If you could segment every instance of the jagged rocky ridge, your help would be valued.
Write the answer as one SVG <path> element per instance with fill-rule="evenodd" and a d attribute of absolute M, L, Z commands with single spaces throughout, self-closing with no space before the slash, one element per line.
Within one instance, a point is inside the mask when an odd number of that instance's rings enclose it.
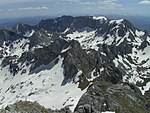
<path fill-rule="evenodd" d="M 72 111 L 83 113 L 89 113 L 93 112 L 95 113 L 105 111 L 112 111 L 118 113 L 148 113 L 150 108 L 150 100 L 149 96 L 150 78 L 150 37 L 147 31 L 142 31 L 132 25 L 129 21 L 124 19 L 116 20 L 112 20 L 105 17 L 97 17 L 87 16 L 79 17 L 63 16 L 53 19 L 42 20 L 37 26 L 32 26 L 21 23 L 10 30 L 0 30 L 0 36 L 1 40 L 0 45 L 1 70 L 0 71 L 1 75 L 0 84 L 0 106 L 6 107 L 7 105 L 15 103 L 18 100 L 36 101 L 46 107 L 53 109 L 58 109 L 69 106 Z M 139 107 L 139 109 L 135 108 Z"/>

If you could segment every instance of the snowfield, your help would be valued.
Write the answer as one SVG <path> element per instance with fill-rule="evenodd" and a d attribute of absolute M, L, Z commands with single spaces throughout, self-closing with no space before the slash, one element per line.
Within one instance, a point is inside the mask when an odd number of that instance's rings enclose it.
<path fill-rule="evenodd" d="M 76 105 L 81 97 L 86 91 L 87 90 L 82 91 L 78 88 L 78 84 L 72 83 L 72 82 L 67 84 L 63 86 L 62 83 L 62 82 L 64 79 L 62 64 L 63 58 L 59 57 L 59 62 L 50 70 L 44 70 L 39 73 L 36 74 L 36 73 L 29 75 L 29 72 L 28 72 L 24 74 L 19 73 L 15 76 L 14 77 L 7 71 L 8 69 L 8 67 L 2 68 L 0 71 L 1 75 L 0 84 L 0 108 L 5 107 L 8 105 L 15 103 L 18 100 L 23 100 L 32 101 L 32 102 L 36 101 L 40 104 L 47 108 L 56 109 L 60 109 L 66 106 L 70 106 L 70 109 L 73 111 Z M 25 68 L 27 68 L 28 71 L 30 66 Z"/>

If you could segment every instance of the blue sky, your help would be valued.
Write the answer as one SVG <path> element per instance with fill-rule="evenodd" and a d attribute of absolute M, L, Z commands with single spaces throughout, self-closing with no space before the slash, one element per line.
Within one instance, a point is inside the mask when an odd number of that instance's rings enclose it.
<path fill-rule="evenodd" d="M 132 15 L 145 16 L 149 16 L 150 18 L 150 0 L 0 0 L 0 18 L 14 18 L 19 17 L 38 16 L 52 16 L 71 15 L 106 15 L 110 14 L 115 15 Z"/>

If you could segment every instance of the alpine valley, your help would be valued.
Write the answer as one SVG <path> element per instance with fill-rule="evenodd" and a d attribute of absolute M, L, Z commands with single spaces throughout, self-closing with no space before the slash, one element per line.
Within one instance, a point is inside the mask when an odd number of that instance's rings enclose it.
<path fill-rule="evenodd" d="M 101 16 L 97 17 L 93 16 L 83 16 L 77 17 L 67 16 L 63 16 L 52 19 L 41 20 L 38 24 L 33 26 L 22 23 L 15 26 L 10 30 L 4 29 L 0 29 L 0 109 L 0 113 L 150 113 L 150 36 L 148 32 L 140 30 L 133 26 L 127 19 L 114 20 Z"/>

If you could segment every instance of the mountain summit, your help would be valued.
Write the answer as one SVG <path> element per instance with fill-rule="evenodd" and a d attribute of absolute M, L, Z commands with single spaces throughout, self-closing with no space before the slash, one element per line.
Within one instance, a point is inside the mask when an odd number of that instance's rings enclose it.
<path fill-rule="evenodd" d="M 43 109 L 49 113 L 61 113 L 60 109 L 65 113 L 69 113 L 73 112 L 78 113 L 107 113 L 107 111 L 114 113 L 149 113 L 150 109 L 150 89 L 150 37 L 147 31 L 142 31 L 135 27 L 126 19 L 112 20 L 106 17 L 100 16 L 99 17 L 87 16 L 74 17 L 70 16 L 64 16 L 52 19 L 42 20 L 37 25 L 33 26 L 21 23 L 13 27 L 12 30 L 1 29 L 0 32 L 0 78 L 0 107 L 5 108 L 4 112 L 13 113 L 22 110 L 18 112 L 24 112 L 28 113 L 26 109 L 32 109 L 27 104 L 33 105 L 35 107 L 29 112 L 45 113 L 41 111 L 35 111 L 39 108 Z M 30 108 L 25 108 L 24 106 L 28 106 Z M 38 103 L 31 103 L 35 101 Z M 41 105 L 44 107 L 37 107 Z"/>

